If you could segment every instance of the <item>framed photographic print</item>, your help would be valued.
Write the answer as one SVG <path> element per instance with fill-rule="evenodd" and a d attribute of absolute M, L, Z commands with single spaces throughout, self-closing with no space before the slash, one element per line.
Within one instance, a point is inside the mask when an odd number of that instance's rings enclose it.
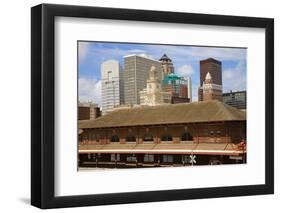
<path fill-rule="evenodd" d="M 31 195 L 31 204 L 40 208 L 52 208 L 129 203 L 267 194 L 274 193 L 274 20 L 269 18 L 246 17 L 154 11 L 43 4 L 31 8 L 31 17 L 32 61 L 31 65 L 32 86 Z"/>

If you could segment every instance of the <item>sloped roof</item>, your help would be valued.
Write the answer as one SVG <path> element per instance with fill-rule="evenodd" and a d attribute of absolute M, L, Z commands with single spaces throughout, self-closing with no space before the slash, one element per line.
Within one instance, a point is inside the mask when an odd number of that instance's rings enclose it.
<path fill-rule="evenodd" d="M 122 109 L 111 112 L 94 120 L 85 120 L 79 121 L 79 129 L 88 128 L 120 127 L 130 126 L 168 124 L 185 123 L 213 122 L 218 121 L 246 121 L 246 113 L 239 110 L 223 103 L 219 101 L 213 100 L 211 101 L 206 101 L 189 103 L 175 104 L 170 104 L 155 106 L 139 107 L 126 109 Z"/>
<path fill-rule="evenodd" d="M 158 60 L 163 61 L 171 61 L 171 60 L 166 54 L 162 54 L 164 55 Z"/>
<path fill-rule="evenodd" d="M 205 80 L 211 80 L 212 78 L 210 73 L 209 71 L 206 75 Z"/>

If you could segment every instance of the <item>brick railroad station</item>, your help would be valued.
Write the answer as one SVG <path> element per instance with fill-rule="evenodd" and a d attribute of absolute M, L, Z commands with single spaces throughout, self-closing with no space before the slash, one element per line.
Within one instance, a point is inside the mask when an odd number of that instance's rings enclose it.
<path fill-rule="evenodd" d="M 94 120 L 79 120 L 79 166 L 106 168 L 126 168 L 149 167 L 176 166 L 203 165 L 240 163 L 246 163 L 246 113 L 216 100 L 189 103 L 173 104 L 151 106 L 142 106 L 126 109 L 115 110 Z"/>

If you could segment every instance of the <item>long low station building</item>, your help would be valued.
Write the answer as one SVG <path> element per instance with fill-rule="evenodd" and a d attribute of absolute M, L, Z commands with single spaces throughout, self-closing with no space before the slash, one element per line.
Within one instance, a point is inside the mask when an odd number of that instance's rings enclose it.
<path fill-rule="evenodd" d="M 114 168 L 174 166 L 202 165 L 219 164 L 246 163 L 246 113 L 218 101 L 204 101 L 198 102 L 178 104 L 169 104 L 156 106 L 138 107 L 113 111 L 94 120 L 87 120 L 79 121 L 79 167 L 88 166 L 106 168 Z"/>

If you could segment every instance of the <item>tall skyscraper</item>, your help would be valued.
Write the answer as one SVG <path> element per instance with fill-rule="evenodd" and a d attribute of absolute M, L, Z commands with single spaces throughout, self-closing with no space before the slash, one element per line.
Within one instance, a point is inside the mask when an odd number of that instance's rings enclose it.
<path fill-rule="evenodd" d="M 200 87 L 198 90 L 198 97 L 199 101 L 202 101 L 203 99 L 203 93 L 202 89 L 203 83 L 208 72 L 209 72 L 212 77 L 212 80 L 213 84 L 219 85 L 222 86 L 222 75 L 221 62 L 212 58 L 207 58 L 209 59 L 201 60 L 200 63 Z"/>
<path fill-rule="evenodd" d="M 168 75 L 169 74 L 174 73 L 174 67 L 171 59 L 165 54 L 158 60 L 161 61 L 164 75 Z"/>
<path fill-rule="evenodd" d="M 146 88 L 147 78 L 148 80 L 149 73 L 151 66 L 155 66 L 159 79 L 163 80 L 162 67 L 161 62 L 147 57 L 146 56 L 133 54 L 134 55 L 130 55 L 124 56 L 124 103 L 127 104 L 140 104 L 140 97 L 139 92 L 145 88 Z"/>
<path fill-rule="evenodd" d="M 185 80 L 187 80 L 187 89 L 188 97 L 191 103 L 192 101 L 192 81 L 191 77 L 186 77 Z"/>
<path fill-rule="evenodd" d="M 106 114 L 106 111 L 124 103 L 124 87 L 123 72 L 121 67 L 118 61 L 114 60 L 107 60 L 101 64 L 101 70 L 102 92 L 102 110 L 103 114 Z"/>

